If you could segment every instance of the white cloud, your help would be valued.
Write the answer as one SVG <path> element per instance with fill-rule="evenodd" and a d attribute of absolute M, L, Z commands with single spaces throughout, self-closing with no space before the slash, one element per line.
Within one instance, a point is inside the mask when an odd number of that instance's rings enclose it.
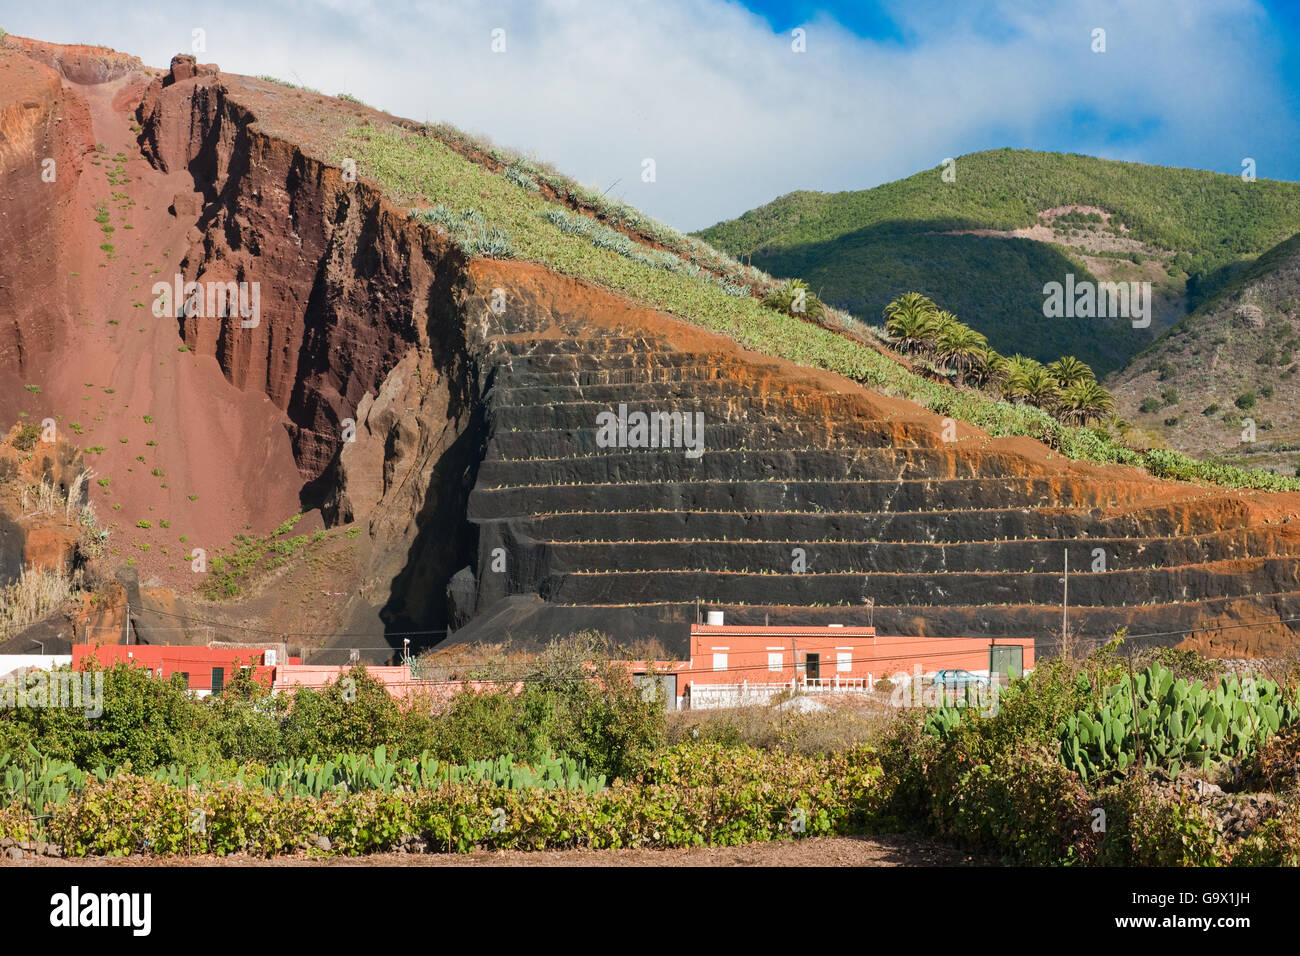
<path fill-rule="evenodd" d="M 602 0 L 504 0 L 472 6 L 428 0 L 236 0 L 224 7 L 139 0 L 125 7 L 61 2 L 22 5 L 0 0 L 0 24 L 12 32 L 63 42 L 93 42 L 131 52 L 158 66 L 189 47 L 192 27 L 206 28 L 208 51 L 199 57 L 232 72 L 279 75 L 331 93 L 346 91 L 399 115 L 447 121 L 547 159 L 576 178 L 611 192 L 682 229 L 699 228 L 797 189 L 859 189 L 935 166 L 946 156 L 1003 145 L 1049 148 L 1234 172 L 1246 154 L 1259 160 L 1261 176 L 1278 175 L 1297 135 L 1276 68 L 1278 50 L 1260 8 L 1244 0 L 1208 2 L 1084 3 L 1046 15 L 1030 0 L 981 4 L 954 14 L 951 4 L 899 0 L 894 14 L 906 43 L 865 41 L 825 17 L 807 23 L 807 53 L 792 53 L 789 38 L 734 1 L 680 0 L 611 4 Z M 489 46 L 493 27 L 506 29 L 507 53 L 493 55 Z M 1090 52 L 1091 29 L 1107 29 L 1107 53 Z M 641 161 L 656 159 L 657 183 L 640 182 Z M 1070 128 L 1075 110 L 1096 117 L 1084 130 Z"/>

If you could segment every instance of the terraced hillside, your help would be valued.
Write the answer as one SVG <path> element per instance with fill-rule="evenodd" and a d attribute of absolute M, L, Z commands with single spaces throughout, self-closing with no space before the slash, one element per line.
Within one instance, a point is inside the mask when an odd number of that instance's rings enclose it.
<path fill-rule="evenodd" d="M 948 635 L 1039 636 L 1045 650 L 1060 638 L 1063 552 L 1070 550 L 1071 631 L 1076 637 L 1105 638 L 1122 626 L 1142 634 L 1287 616 L 1300 574 L 1300 523 L 1278 507 L 1300 508 L 1293 496 L 1261 496 L 1158 482 L 1133 469 L 1093 467 L 1045 454 L 1037 443 L 994 439 L 964 426 L 945 435 L 941 418 L 867 392 L 697 338 L 684 344 L 668 325 L 607 325 L 557 317 L 524 301 L 491 322 L 486 344 L 488 438 L 467 513 L 479 532 L 474 596 L 459 611 L 480 618 L 458 635 L 467 641 L 504 625 L 525 637 L 567 621 L 615 622 L 627 638 L 657 636 L 681 646 L 697 600 L 725 609 L 735 623 L 863 623 L 869 614 L 886 632 Z M 632 412 L 704 413 L 704 454 L 692 459 L 683 448 L 600 447 L 597 419 L 622 405 Z"/>

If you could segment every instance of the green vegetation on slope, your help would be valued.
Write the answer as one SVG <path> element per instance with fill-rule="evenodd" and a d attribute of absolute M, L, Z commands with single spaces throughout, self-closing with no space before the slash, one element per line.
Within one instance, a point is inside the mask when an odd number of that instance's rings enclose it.
<path fill-rule="evenodd" d="M 1103 374 L 1121 367 L 1149 338 L 1122 320 L 1050 320 L 1042 317 L 1042 286 L 1073 272 L 1079 281 L 1092 275 L 1078 250 L 1034 240 L 941 234 L 955 230 L 1011 230 L 1039 225 L 1039 212 L 1069 205 L 1095 206 L 1112 213 L 1106 226 L 1064 216 L 1056 224 L 1102 238 L 1136 240 L 1161 259 L 1158 272 L 1166 299 L 1182 293 L 1185 281 L 1192 297 L 1204 297 L 1232 275 L 1240 259 L 1257 254 L 1300 228 L 1300 184 L 1271 181 L 1243 182 L 1238 176 L 1095 159 L 1091 157 L 1007 149 L 973 154 L 956 159 L 956 182 L 945 182 L 938 168 L 868 190 L 837 193 L 796 192 L 699 233 L 702 238 L 779 276 L 802 276 L 828 302 L 864 316 L 878 314 L 885 304 L 908 290 L 921 291 L 983 332 L 996 349 L 1023 352 L 1046 362 L 1062 354 L 1075 354 Z M 1101 257 L 1119 262 L 1127 253 L 1112 250 Z M 1134 262 L 1150 257 L 1130 252 Z"/>
<path fill-rule="evenodd" d="M 1243 464 L 1273 467 L 1290 475 L 1300 463 L 1300 362 L 1300 232 L 1241 268 L 1214 296 L 1143 352 L 1114 382 L 1115 395 L 1125 414 L 1141 427 L 1183 452 Z"/>
<path fill-rule="evenodd" d="M 1112 161 L 1080 155 L 1005 149 L 966 155 L 955 160 L 956 182 L 943 182 L 938 168 L 868 190 L 836 193 L 794 192 L 739 218 L 703 230 L 702 237 L 724 249 L 742 254 L 764 249 L 783 250 L 838 238 L 875 224 L 912 234 L 917 223 L 936 230 L 980 228 L 1006 230 L 1035 225 L 1040 211 L 1063 205 L 1090 205 L 1107 209 L 1134 237 L 1156 248 L 1187 253 L 1192 272 L 1262 251 L 1300 228 L 1300 184 L 1277 181 L 1243 182 L 1239 177 L 1195 170 Z"/>
<path fill-rule="evenodd" d="M 595 243 L 590 235 L 566 230 L 552 213 L 558 205 L 499 173 L 469 160 L 434 136 L 400 128 L 357 125 L 338 141 L 332 160 L 354 157 L 363 176 L 376 182 L 396 204 L 412 208 L 412 215 L 436 224 L 453 210 L 463 220 L 482 223 L 508 242 L 511 255 L 587 281 L 726 336 L 756 351 L 842 374 L 880 392 L 908 399 L 937 413 L 970 423 L 996 436 L 1030 436 L 1073 458 L 1150 467 L 1156 475 L 1271 490 L 1300 488 L 1300 483 L 1268 473 L 1206 466 L 1169 452 L 1144 454 L 1125 447 L 1107 430 L 1064 426 L 1043 409 L 999 401 L 909 372 L 893 359 L 870 346 L 786 312 L 767 308 L 753 295 L 739 294 L 738 276 L 729 281 L 686 262 L 674 267 L 666 257 L 656 264 Z M 653 247 L 644 246 L 644 258 L 652 260 Z M 853 324 L 842 313 L 837 320 Z"/>

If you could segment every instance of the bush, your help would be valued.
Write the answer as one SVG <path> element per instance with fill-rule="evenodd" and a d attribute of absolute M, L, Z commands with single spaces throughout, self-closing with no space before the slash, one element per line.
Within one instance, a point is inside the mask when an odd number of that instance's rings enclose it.
<path fill-rule="evenodd" d="M 1276 817 L 1267 821 L 1255 832 L 1241 841 L 1232 859 L 1233 866 L 1284 866 L 1293 867 L 1300 866 L 1300 806 L 1292 806 Z"/>
<path fill-rule="evenodd" d="M 1101 839 L 1092 829 L 1092 799 L 1079 777 L 1063 767 L 1052 750 L 1041 745 L 1006 751 L 995 756 L 989 763 L 976 764 L 958 779 L 952 798 L 949 836 L 971 849 L 1002 854 L 1022 864 L 1050 865 L 1093 862 Z"/>
<path fill-rule="evenodd" d="M 434 718 L 432 732 L 432 749 L 441 759 L 458 762 L 493 758 L 504 753 L 516 754 L 527 760 L 545 751 L 553 733 L 553 715 L 549 707 L 537 708 L 546 702 L 536 695 L 522 696 L 506 691 L 484 692 L 467 689 L 457 694 L 446 711 Z"/>
<path fill-rule="evenodd" d="M 318 755 L 373 750 L 381 744 L 391 745 L 400 756 L 418 752 L 420 748 L 408 749 L 412 746 L 404 733 L 402 708 L 381 683 L 360 667 L 355 667 L 339 680 L 319 690 L 305 688 L 297 691 L 283 727 L 283 751 L 286 756 L 307 758 Z"/>
<path fill-rule="evenodd" d="M 1030 864 L 1201 865 L 1234 862 L 1267 864 L 1292 859 L 1300 849 L 1300 820 L 1295 807 L 1274 798 L 1252 798 L 1244 810 L 1240 800 L 1210 787 L 1204 795 L 1183 783 L 1161 784 L 1154 775 L 1132 767 L 1114 775 L 1104 789 L 1095 792 L 1063 761 L 1056 733 L 1066 717 L 1098 703 L 1093 687 L 1106 687 L 1129 673 L 1114 641 L 1078 666 L 1058 661 L 1042 662 L 1031 678 L 1014 682 L 1000 695 L 997 715 L 985 719 L 955 708 L 901 713 L 879 747 L 882 772 L 880 826 L 920 829 L 974 850 Z M 1204 674 L 1206 666 L 1176 651 L 1158 650 L 1146 656 L 1194 674 Z M 1252 707 L 1278 709 L 1271 686 L 1260 683 Z M 1278 737 L 1276 765 L 1291 766 Z M 1228 680 L 1223 693 L 1234 698 L 1239 686 Z M 1178 698 L 1172 682 L 1166 693 Z M 1288 780 L 1290 769 L 1276 776 Z"/>
<path fill-rule="evenodd" d="M 685 746 L 661 754 L 643 779 L 592 792 L 563 789 L 507 789 L 488 782 L 444 784 L 436 788 L 286 797 L 233 783 L 193 792 L 156 779 L 124 774 L 102 781 L 90 778 L 81 792 L 53 809 L 47 832 L 71 856 L 137 853 L 250 853 L 263 856 L 327 846 L 332 854 L 358 854 L 414 845 L 421 849 L 465 852 L 477 846 L 532 849 L 582 847 L 732 845 L 816 835 L 859 832 L 872 826 L 879 800 L 879 768 L 872 751 L 865 749 L 828 758 L 797 758 L 741 748 Z M 0 825 L 15 829 L 30 821 L 0 817 Z M 197 813 L 205 826 L 192 826 Z"/>
<path fill-rule="evenodd" d="M 121 663 L 102 671 L 103 687 L 103 715 L 90 719 L 83 710 L 57 707 L 25 707 L 13 709 L 6 720 L 5 742 L 25 741 L 49 757 L 71 761 L 81 768 L 116 767 L 128 762 L 141 770 L 175 762 L 202 760 L 212 755 L 206 744 L 205 733 L 211 714 L 189 695 L 180 677 L 161 681 L 147 670 Z"/>
<path fill-rule="evenodd" d="M 1105 812 L 1106 830 L 1096 860 L 1103 865 L 1126 866 L 1211 866 L 1225 864 L 1232 856 L 1212 815 L 1188 796 L 1173 794 L 1161 789 L 1146 775 L 1134 772 L 1100 793 L 1099 802 Z"/>
<path fill-rule="evenodd" d="M 1300 724 L 1282 729 L 1275 735 L 1264 742 L 1248 759 L 1243 768 L 1242 785 L 1259 790 L 1282 791 L 1300 789 Z"/>
<path fill-rule="evenodd" d="M 40 439 L 41 433 L 40 426 L 32 422 L 24 422 L 12 440 L 13 447 L 24 452 L 32 450 Z"/>

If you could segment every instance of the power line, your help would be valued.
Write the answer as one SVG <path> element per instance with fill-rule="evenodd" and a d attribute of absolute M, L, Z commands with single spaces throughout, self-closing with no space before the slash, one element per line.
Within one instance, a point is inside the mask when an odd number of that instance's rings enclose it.
<path fill-rule="evenodd" d="M 169 628 L 150 625 L 150 630 L 190 630 L 201 626 L 291 637 L 311 636 L 316 637 L 379 637 L 392 636 L 396 637 L 417 636 L 449 633 L 447 628 L 405 631 L 365 632 L 312 631 L 289 631 L 216 621 L 169 612 L 159 609 L 141 609 L 137 616 L 158 615 L 184 621 L 191 622 L 191 626 L 180 626 Z M 110 605 L 103 610 L 116 610 L 129 609 L 129 604 Z"/>

